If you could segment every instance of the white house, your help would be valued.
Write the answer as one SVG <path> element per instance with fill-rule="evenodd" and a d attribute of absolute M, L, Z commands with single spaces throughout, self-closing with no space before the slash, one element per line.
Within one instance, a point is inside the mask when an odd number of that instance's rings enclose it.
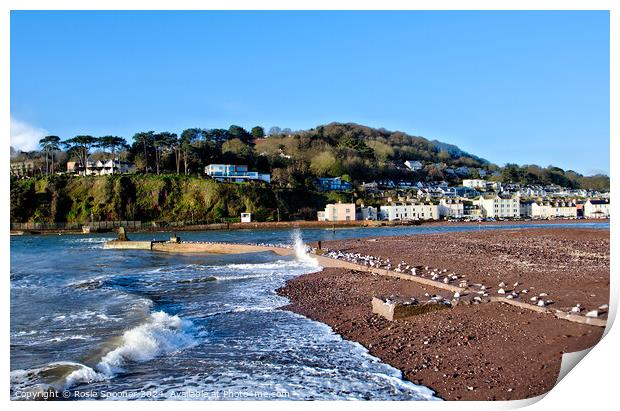
<path fill-rule="evenodd" d="M 459 199 L 447 198 L 441 198 L 438 209 L 440 218 L 446 217 L 459 218 L 464 217 L 464 206 L 463 202 Z"/>
<path fill-rule="evenodd" d="M 553 213 L 555 218 L 577 218 L 577 207 L 575 202 L 569 201 L 559 201 L 552 203 Z"/>
<path fill-rule="evenodd" d="M 404 165 L 409 169 L 413 171 L 417 171 L 422 169 L 423 167 L 423 163 L 419 161 L 409 160 L 408 160 L 404 162 Z"/>
<path fill-rule="evenodd" d="M 438 205 L 430 203 L 394 203 L 380 207 L 380 218 L 384 220 L 394 221 L 395 220 L 405 221 L 412 220 L 435 220 L 439 219 L 439 210 Z"/>
<path fill-rule="evenodd" d="M 520 216 L 524 218 L 532 217 L 532 204 L 535 202 L 532 200 L 520 200 Z"/>
<path fill-rule="evenodd" d="M 258 181 L 263 181 L 270 184 L 270 174 L 262 173 L 255 171 L 249 171 L 247 165 L 212 164 L 210 164 L 205 167 L 205 174 L 217 181 L 224 182 L 246 182 L 251 180 Z"/>
<path fill-rule="evenodd" d="M 469 188 L 486 190 L 487 181 L 482 179 L 463 179 L 462 185 Z"/>
<path fill-rule="evenodd" d="M 484 217 L 489 218 L 514 218 L 520 216 L 520 209 L 519 198 L 515 196 L 503 195 L 490 195 L 486 196 L 481 196 L 473 202 L 480 206 Z"/>
<path fill-rule="evenodd" d="M 376 207 L 368 206 L 364 206 L 363 203 L 356 213 L 356 216 L 358 220 L 363 220 L 367 221 L 370 220 L 374 221 L 378 220 L 379 211 Z"/>
<path fill-rule="evenodd" d="M 587 218 L 609 218 L 610 212 L 610 204 L 608 200 L 598 199 L 588 199 L 583 207 L 584 217 Z"/>
<path fill-rule="evenodd" d="M 545 219 L 554 217 L 554 211 L 551 205 L 548 201 L 536 201 L 531 203 L 531 212 L 530 217 L 537 219 Z"/>
<path fill-rule="evenodd" d="M 98 175 L 124 174 L 125 173 L 134 173 L 136 169 L 134 164 L 129 162 L 121 161 L 118 158 L 114 160 L 110 159 L 102 161 L 100 160 L 95 161 L 90 157 L 88 157 L 86 163 L 86 167 L 83 167 L 79 162 L 71 161 L 67 162 L 67 173 L 76 173 L 83 176 Z"/>

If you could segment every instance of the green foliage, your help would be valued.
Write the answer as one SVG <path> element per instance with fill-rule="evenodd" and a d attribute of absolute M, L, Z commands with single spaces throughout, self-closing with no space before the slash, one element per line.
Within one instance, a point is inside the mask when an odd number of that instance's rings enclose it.
<path fill-rule="evenodd" d="M 253 137 L 253 138 L 258 139 L 264 138 L 265 134 L 263 127 L 257 126 L 256 126 L 251 129 L 251 133 Z"/>
<path fill-rule="evenodd" d="M 281 221 L 296 217 L 299 210 L 306 207 L 305 214 L 313 214 L 333 198 L 323 194 L 293 189 L 275 190 L 269 187 L 251 184 L 224 184 L 198 177 L 170 175 L 113 175 L 96 177 L 78 177 L 54 176 L 23 180 L 11 180 L 11 222 L 74 222 L 85 223 L 91 221 L 132 220 L 149 221 L 183 221 L 189 223 L 210 223 L 237 219 L 243 211 L 252 213 L 254 221 L 276 221 L 279 208 Z"/>
<path fill-rule="evenodd" d="M 499 180 L 505 183 L 519 183 L 525 185 L 547 185 L 552 184 L 570 188 L 581 188 L 589 190 L 601 191 L 605 191 L 609 190 L 610 184 L 610 180 L 608 176 L 598 175 L 586 177 L 571 170 L 565 171 L 559 167 L 550 166 L 543 168 L 536 165 L 526 165 L 520 166 L 516 164 L 506 164 L 501 171 L 501 176 Z"/>

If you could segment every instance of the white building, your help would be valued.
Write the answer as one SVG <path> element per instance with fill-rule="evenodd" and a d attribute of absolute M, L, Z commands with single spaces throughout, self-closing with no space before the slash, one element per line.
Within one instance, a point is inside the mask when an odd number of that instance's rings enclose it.
<path fill-rule="evenodd" d="M 463 179 L 462 183 L 464 187 L 468 187 L 469 188 L 486 190 L 487 182 L 486 180 L 480 179 Z"/>
<path fill-rule="evenodd" d="M 491 195 L 487 196 L 481 196 L 473 202 L 480 206 L 484 217 L 489 218 L 514 218 L 520 216 L 520 209 L 519 198 L 515 196 L 501 195 Z"/>
<path fill-rule="evenodd" d="M 361 206 L 356 213 L 357 219 L 360 220 L 366 221 L 370 220 L 374 221 L 378 220 L 379 211 L 376 207 L 368 206 L 361 205 Z"/>
<path fill-rule="evenodd" d="M 577 207 L 575 202 L 569 201 L 558 201 L 551 204 L 553 213 L 555 218 L 577 218 Z"/>
<path fill-rule="evenodd" d="M 459 218 L 464 218 L 464 206 L 463 202 L 459 199 L 448 198 L 441 198 L 438 209 L 440 218 L 446 217 Z"/>
<path fill-rule="evenodd" d="M 609 218 L 610 212 L 610 204 L 608 200 L 598 199 L 588 199 L 583 207 L 584 217 L 587 218 Z"/>
<path fill-rule="evenodd" d="M 415 220 L 435 220 L 439 219 L 439 206 L 431 203 L 394 203 L 380 207 L 380 212 L 379 217 L 383 220 L 395 221 L 396 220 L 404 221 Z"/>
<path fill-rule="evenodd" d="M 258 181 L 263 181 L 270 184 L 270 174 L 262 173 L 255 171 L 249 171 L 247 165 L 212 164 L 205 166 L 205 173 L 216 181 L 225 182 L 246 182 L 251 180 Z"/>
<path fill-rule="evenodd" d="M 531 212 L 530 216 L 535 219 L 546 219 L 554 217 L 554 213 L 553 209 L 548 201 L 536 201 L 531 203 Z"/>
<path fill-rule="evenodd" d="M 417 171 L 422 169 L 423 167 L 423 163 L 419 161 L 408 160 L 404 162 L 404 165 L 408 168 L 413 171 Z"/>
<path fill-rule="evenodd" d="M 134 164 L 116 159 L 114 160 L 110 159 L 102 161 L 100 160 L 95 161 L 89 157 L 86 162 L 86 167 L 83 167 L 80 163 L 73 161 L 67 162 L 67 173 L 76 173 L 81 176 L 100 175 L 122 174 L 127 173 L 134 173 L 136 170 Z"/>
<path fill-rule="evenodd" d="M 524 218 L 528 218 L 532 217 L 532 204 L 535 202 L 532 200 L 520 200 L 520 216 Z"/>
<path fill-rule="evenodd" d="M 240 217 L 240 221 L 243 223 L 249 223 L 252 221 L 252 217 L 251 213 L 241 213 Z"/>
<path fill-rule="evenodd" d="M 327 204 L 324 211 L 318 211 L 318 221 L 356 221 L 356 207 L 354 203 L 338 203 L 336 204 Z"/>

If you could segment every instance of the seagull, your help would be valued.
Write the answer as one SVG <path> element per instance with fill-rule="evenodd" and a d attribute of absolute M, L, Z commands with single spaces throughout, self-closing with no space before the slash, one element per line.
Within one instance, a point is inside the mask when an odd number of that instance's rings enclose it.
<path fill-rule="evenodd" d="M 499 294 L 505 294 L 505 290 L 502 288 L 501 288 L 496 292 Z"/>

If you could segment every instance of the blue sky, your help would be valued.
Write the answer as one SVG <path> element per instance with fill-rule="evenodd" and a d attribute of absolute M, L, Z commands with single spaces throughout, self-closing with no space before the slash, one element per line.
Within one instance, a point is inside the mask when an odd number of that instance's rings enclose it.
<path fill-rule="evenodd" d="M 236 124 L 249 128 L 256 125 L 305 129 L 333 121 L 352 122 L 406 132 L 458 145 L 465 150 L 501 165 L 508 162 L 558 166 L 587 174 L 609 171 L 609 13 L 594 11 L 563 12 L 137 12 L 16 12 L 11 14 L 11 144 L 27 147 L 38 135 L 48 133 L 67 138 L 80 134 L 131 136 L 140 130 L 177 131 L 191 127 L 217 128 Z"/>

